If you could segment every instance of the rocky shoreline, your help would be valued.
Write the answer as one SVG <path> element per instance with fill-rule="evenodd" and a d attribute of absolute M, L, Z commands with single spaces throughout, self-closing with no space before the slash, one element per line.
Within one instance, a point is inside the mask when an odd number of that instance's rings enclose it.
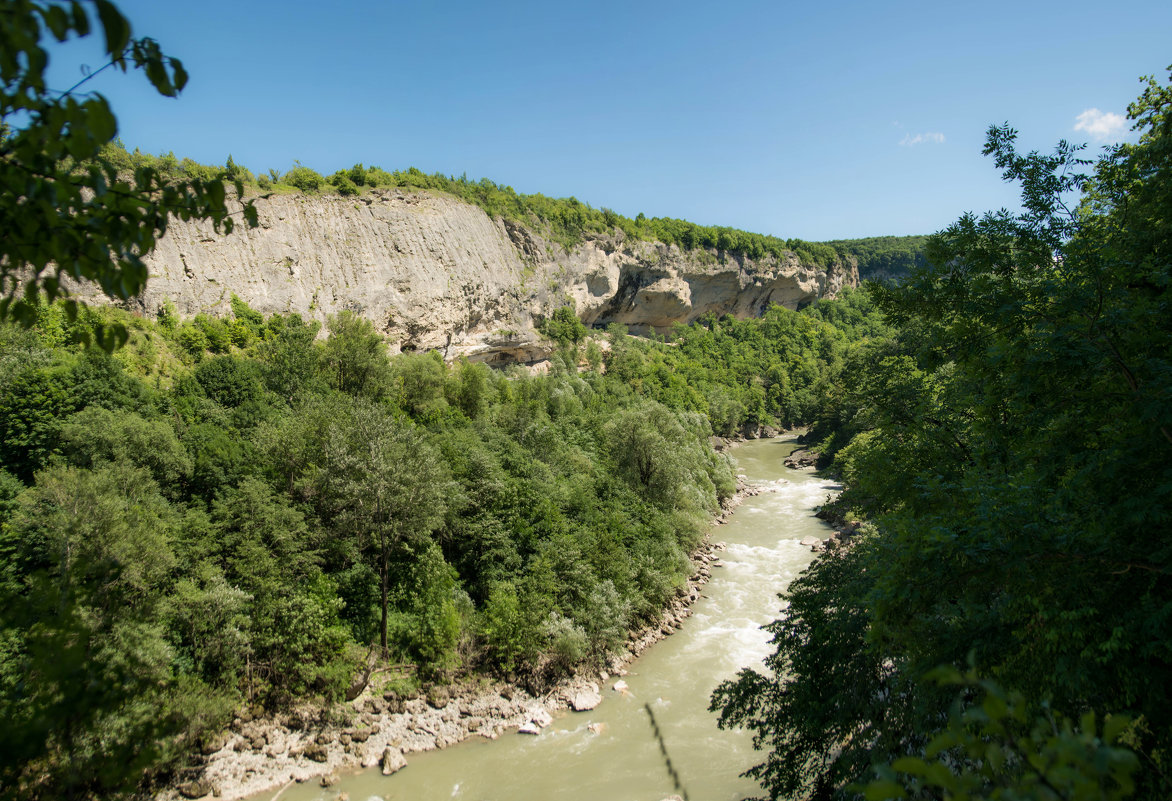
<path fill-rule="evenodd" d="M 449 746 L 474 736 L 494 739 L 511 730 L 534 735 L 553 721 L 553 714 L 563 710 L 584 711 L 595 708 L 606 692 L 623 692 L 627 664 L 682 625 L 714 569 L 723 565 L 718 555 L 725 543 L 711 541 L 711 531 L 691 557 L 693 573 L 656 619 L 629 634 L 625 648 L 600 672 L 586 671 L 564 680 L 542 695 L 533 695 L 519 687 L 481 677 L 430 690 L 424 697 L 406 699 L 368 687 L 361 695 L 327 714 L 317 707 L 255 719 L 246 714 L 236 719 L 228 730 L 204 743 L 202 765 L 189 771 L 180 782 L 155 797 L 163 801 L 186 798 L 244 799 L 271 791 L 278 794 L 292 783 L 315 780 L 328 788 L 343 774 L 381 765 L 386 775 L 405 767 L 407 754 Z M 725 502 L 713 525 L 723 525 L 744 499 L 768 490 L 738 479 L 737 492 Z"/>

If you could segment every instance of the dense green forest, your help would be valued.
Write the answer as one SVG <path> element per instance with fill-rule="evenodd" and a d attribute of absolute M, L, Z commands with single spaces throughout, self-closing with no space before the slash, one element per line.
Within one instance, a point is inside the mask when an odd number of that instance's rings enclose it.
<path fill-rule="evenodd" d="M 925 249 L 928 236 L 884 236 L 849 240 L 837 240 L 824 243 L 846 254 L 853 255 L 857 260 L 860 279 L 880 281 L 899 278 L 918 268 L 926 266 Z"/>
<path fill-rule="evenodd" d="M 750 669 L 720 688 L 714 702 L 724 725 L 748 726 L 768 755 L 754 771 L 771 797 L 1033 799 L 1172 798 L 1172 312 L 1172 87 L 1149 78 L 1129 110 L 1139 141 L 1108 148 L 1093 162 L 1064 142 L 1050 155 L 1017 153 L 1011 127 L 990 128 L 986 149 L 1005 178 L 1022 186 L 1022 212 L 966 216 L 928 241 L 926 262 L 897 286 L 872 286 L 870 294 L 895 335 L 871 340 L 852 353 L 819 415 L 815 433 L 846 484 L 834 510 L 845 519 L 867 521 L 850 545 L 817 560 L 787 591 L 788 615 L 770 626 L 776 648 L 765 675 Z"/>
<path fill-rule="evenodd" d="M 691 572 L 687 556 L 734 485 L 729 463 L 711 449 L 708 437 L 811 419 L 829 376 L 846 362 L 854 340 L 886 332 L 860 293 L 798 313 L 775 307 L 759 321 L 715 320 L 677 330 L 674 345 L 609 332 L 607 353 L 565 314 L 550 332 L 563 342 L 553 375 L 533 377 L 467 363 L 447 365 L 433 352 L 390 357 L 371 323 L 345 312 L 331 319 L 327 337 L 297 316 L 263 317 L 236 300 L 232 319 L 199 316 L 182 322 L 166 307 L 154 321 L 109 309 L 84 309 L 72 320 L 62 304 L 41 306 L 32 328 L 0 327 L 0 717 L 0 784 L 11 794 L 41 797 L 126 791 L 136 770 L 166 771 L 205 732 L 221 727 L 242 704 L 278 709 L 304 698 L 338 699 L 376 646 L 387 664 L 400 665 L 405 688 L 478 670 L 539 686 L 622 645 L 629 630 L 658 612 Z M 97 327 L 125 326 L 128 342 L 112 354 L 83 344 Z"/>

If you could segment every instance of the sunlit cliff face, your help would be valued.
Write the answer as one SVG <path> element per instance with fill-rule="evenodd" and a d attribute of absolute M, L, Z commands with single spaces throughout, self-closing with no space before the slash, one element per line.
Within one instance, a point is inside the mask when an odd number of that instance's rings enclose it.
<path fill-rule="evenodd" d="M 793 309 L 859 282 L 853 262 L 822 268 L 801 263 L 797 257 L 752 259 L 702 250 L 685 251 L 662 243 L 624 240 L 622 233 L 588 239 L 569 251 L 512 221 L 493 220 L 477 207 L 443 195 L 384 190 L 353 198 L 289 195 L 257 200 L 260 226 L 221 237 L 202 223 L 173 220 L 148 262 L 151 274 L 146 290 L 134 305 L 151 315 L 169 299 L 181 314 L 228 314 L 233 292 L 262 314 L 295 312 L 321 321 L 341 310 L 352 310 L 369 319 L 391 339 L 392 351 L 440 349 L 448 359 L 463 355 L 478 361 L 535 362 L 551 352 L 535 329 L 536 321 L 569 304 L 586 324 L 598 327 L 620 322 L 636 333 L 667 331 L 676 322 L 688 323 L 707 314 L 756 317 L 776 303 Z"/>

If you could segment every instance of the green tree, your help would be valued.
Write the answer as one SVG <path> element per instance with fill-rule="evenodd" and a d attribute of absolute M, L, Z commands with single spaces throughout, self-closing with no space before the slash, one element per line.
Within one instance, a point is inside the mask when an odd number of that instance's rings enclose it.
<path fill-rule="evenodd" d="M 12 318 L 27 326 L 34 322 L 39 295 L 51 299 L 68 294 L 67 280 L 94 282 L 111 298 L 126 299 L 140 293 L 148 275 L 143 259 L 166 229 L 170 217 L 211 220 L 217 230 L 231 231 L 234 221 L 221 177 L 172 181 L 152 167 L 139 166 L 129 176 L 103 157 L 103 147 L 117 135 L 117 122 L 108 101 L 98 93 L 78 94 L 79 90 L 104 69 L 141 69 L 157 92 L 175 97 L 188 80 L 180 60 L 165 55 L 153 39 L 133 38 L 130 23 L 109 0 L 95 0 L 91 3 L 18 0 L 8 4 L 0 21 L 0 171 L 0 218 L 4 218 L 6 234 L 0 241 L 0 319 Z M 53 44 L 89 35 L 100 26 L 109 63 L 63 93 L 48 88 L 45 73 Z M 125 331 L 96 330 L 100 342 L 107 347 L 125 338 Z M 256 210 L 246 202 L 239 211 L 250 225 L 256 225 Z M 236 180 L 237 197 L 243 196 L 242 185 Z"/>
<path fill-rule="evenodd" d="M 79 797 L 119 795 L 137 784 L 143 771 L 167 752 L 167 739 L 185 731 L 187 720 L 162 711 L 184 701 L 168 697 L 172 652 L 160 624 L 159 606 L 168 588 L 175 559 L 170 543 L 176 519 L 146 472 L 121 464 L 90 471 L 57 467 L 39 474 L 36 487 L 21 495 L 19 506 L 0 537 L 8 566 L 19 568 L 20 579 L 0 587 L 4 595 L 0 610 L 0 710 L 6 723 L 0 730 L 0 791 L 8 797 Z"/>
<path fill-rule="evenodd" d="M 862 779 L 868 765 L 923 752 L 947 715 L 950 698 L 922 677 L 937 666 L 963 664 L 970 653 L 976 669 L 1023 694 L 1022 709 L 1048 708 L 1072 721 L 1089 709 L 1111 710 L 1136 722 L 1125 744 L 1141 758 L 1135 793 L 1146 800 L 1169 797 L 1172 744 L 1172 648 L 1171 545 L 1160 537 L 1137 537 L 1135 532 L 1167 530 L 1172 510 L 1172 319 L 1166 287 L 1172 279 L 1172 235 L 1165 212 L 1172 207 L 1172 89 L 1147 78 L 1143 95 L 1128 108 L 1140 141 L 1111 148 L 1092 163 L 1082 158 L 1080 147 L 1061 142 L 1051 155 L 1017 153 L 1013 128 L 993 126 L 985 147 L 1007 180 L 1021 183 L 1023 212 L 968 215 L 927 241 L 927 266 L 912 271 L 902 285 L 871 290 L 899 334 L 892 347 L 873 351 L 857 378 L 861 390 L 850 425 L 857 433 L 837 458 L 847 484 L 837 508 L 871 516 L 878 530 L 843 554 L 824 557 L 792 588 L 788 618 L 777 623 L 772 677 L 749 672 L 717 691 L 728 722 L 749 725 L 772 751 L 756 771 L 774 798 Z M 947 759 L 961 786 L 986 786 L 988 761 L 952 751 Z M 1122 787 L 1115 770 L 1091 776 L 1102 785 L 1052 797 L 1105 797 Z M 1054 755 L 1022 726 L 1020 758 L 1036 762 Z M 1036 797 L 1015 779 L 1002 797 Z M 1061 750 L 1094 733 L 1086 728 L 1058 744 Z M 1082 201 L 1072 209 L 1072 192 L 1082 189 Z"/>
<path fill-rule="evenodd" d="M 321 356 L 321 362 L 330 385 L 339 390 L 355 396 L 380 397 L 386 390 L 388 378 L 387 346 L 384 339 L 375 329 L 371 322 L 348 310 L 344 310 L 329 318 L 328 325 L 330 335 L 325 344 Z"/>
<path fill-rule="evenodd" d="M 346 418 L 331 426 L 324 444 L 323 489 L 332 502 L 337 526 L 354 537 L 361 552 L 370 560 L 379 577 L 380 605 L 380 646 L 387 654 L 388 611 L 392 580 L 392 557 L 404 542 L 423 543 L 441 524 L 454 487 L 437 452 L 416 429 L 389 414 L 383 407 L 357 401 Z"/>

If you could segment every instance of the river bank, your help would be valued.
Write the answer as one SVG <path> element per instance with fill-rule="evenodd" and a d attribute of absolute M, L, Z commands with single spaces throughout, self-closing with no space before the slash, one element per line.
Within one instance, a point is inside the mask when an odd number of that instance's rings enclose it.
<path fill-rule="evenodd" d="M 478 676 L 431 690 L 424 696 L 406 699 L 383 691 L 374 683 L 355 699 L 328 710 L 307 706 L 284 714 L 253 719 L 246 715 L 236 719 L 227 731 L 205 744 L 202 766 L 190 771 L 178 784 L 158 795 L 158 799 L 197 798 L 241 799 L 279 791 L 294 783 L 316 781 L 328 787 L 344 774 L 382 764 L 386 774 L 406 765 L 406 755 L 446 747 L 473 737 L 494 739 L 511 730 L 535 733 L 550 723 L 554 714 L 562 710 L 587 711 L 600 703 L 604 694 L 622 691 L 626 665 L 681 626 L 714 570 L 722 565 L 719 554 L 726 547 L 712 536 L 745 499 L 769 490 L 764 487 L 748 484 L 739 477 L 737 492 L 726 501 L 701 545 L 691 555 L 692 573 L 658 617 L 629 633 L 624 651 L 613 655 L 603 671 L 585 671 L 562 681 L 543 694 L 531 694 L 522 687 Z"/>

